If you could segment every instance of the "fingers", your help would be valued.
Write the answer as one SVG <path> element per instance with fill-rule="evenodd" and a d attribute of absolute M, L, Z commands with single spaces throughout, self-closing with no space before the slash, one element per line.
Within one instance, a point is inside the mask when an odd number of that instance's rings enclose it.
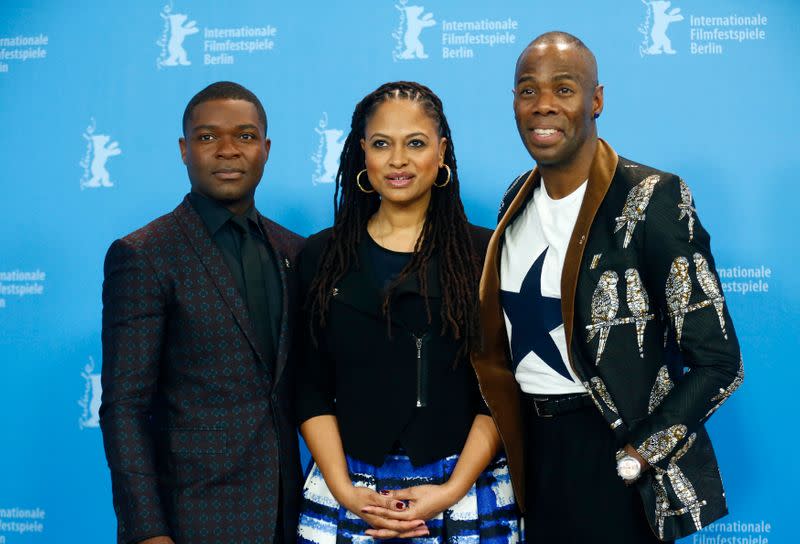
<path fill-rule="evenodd" d="M 379 539 L 402 538 L 410 538 L 426 536 L 430 534 L 427 527 L 424 526 L 410 531 L 400 532 L 384 529 L 370 529 L 364 532 L 365 534 L 374 538 Z"/>
<path fill-rule="evenodd" d="M 390 510 L 397 512 L 401 512 L 407 509 L 407 504 L 401 500 L 396 495 L 397 491 L 391 490 L 382 490 L 377 493 L 380 498 L 374 506 L 378 506 Z"/>
<path fill-rule="evenodd" d="M 361 509 L 362 513 L 378 516 L 388 519 L 404 521 L 413 520 L 413 513 L 406 507 L 404 503 L 398 503 L 403 504 L 403 508 L 389 509 L 377 506 L 366 506 Z"/>
<path fill-rule="evenodd" d="M 397 501 L 403 501 L 414 500 L 418 499 L 416 491 L 413 487 L 409 488 L 401 489 L 390 491 L 388 496 Z"/>
<path fill-rule="evenodd" d="M 376 530 L 387 530 L 392 531 L 398 534 L 419 529 L 423 527 L 427 528 L 423 520 L 395 520 L 369 514 L 366 514 L 362 516 L 372 528 Z"/>

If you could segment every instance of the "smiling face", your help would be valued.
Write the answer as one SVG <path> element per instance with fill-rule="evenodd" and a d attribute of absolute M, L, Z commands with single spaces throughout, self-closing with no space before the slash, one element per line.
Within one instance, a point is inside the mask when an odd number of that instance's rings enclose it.
<path fill-rule="evenodd" d="M 597 84 L 596 66 L 589 52 L 572 43 L 547 41 L 530 45 L 519 58 L 515 74 L 514 109 L 517 126 L 524 145 L 540 167 L 560 169 L 567 169 L 587 154 L 591 157 L 596 139 L 595 115 L 599 115 L 603 107 L 603 88 Z"/>
<path fill-rule="evenodd" d="M 447 140 L 439 136 L 438 125 L 417 102 L 403 99 L 385 101 L 377 107 L 367 122 L 361 145 L 364 151 L 367 175 L 372 186 L 385 202 L 403 205 L 417 204 L 427 207 L 431 194 L 431 188 L 443 163 Z"/>
<path fill-rule="evenodd" d="M 234 213 L 243 213 L 252 203 L 255 190 L 261 179 L 270 148 L 270 140 L 264 136 L 265 129 L 253 104 L 245 100 L 221 99 L 200 103 L 194 108 L 185 128 L 186 137 L 179 141 L 183 161 L 186 166 L 193 190 L 220 203 Z"/>

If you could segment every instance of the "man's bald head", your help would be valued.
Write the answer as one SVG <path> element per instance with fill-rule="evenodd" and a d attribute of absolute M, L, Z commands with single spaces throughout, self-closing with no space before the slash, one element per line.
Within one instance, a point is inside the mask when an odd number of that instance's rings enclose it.
<path fill-rule="evenodd" d="M 552 31 L 542 34 L 529 43 L 519 56 L 516 64 L 515 83 L 517 78 L 521 62 L 532 50 L 542 48 L 554 47 L 560 50 L 564 50 L 572 48 L 578 52 L 583 65 L 580 70 L 586 79 L 585 84 L 593 88 L 598 85 L 598 72 L 596 58 L 590 49 L 586 46 L 584 42 L 575 36 L 566 32 L 560 31 Z"/>

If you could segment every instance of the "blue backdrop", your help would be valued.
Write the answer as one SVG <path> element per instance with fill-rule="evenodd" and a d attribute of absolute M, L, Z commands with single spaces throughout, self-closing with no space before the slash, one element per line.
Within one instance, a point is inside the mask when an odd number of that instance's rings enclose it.
<path fill-rule="evenodd" d="M 597 55 L 606 101 L 599 132 L 625 157 L 680 174 L 692 187 L 702 221 L 713 235 L 713 249 L 744 353 L 746 383 L 709 423 L 726 485 L 731 515 L 685 541 L 695 543 L 796 542 L 797 424 L 790 419 L 798 376 L 798 289 L 790 287 L 790 269 L 800 258 L 790 224 L 800 160 L 792 135 L 799 122 L 800 83 L 797 69 L 800 4 L 790 0 L 632 0 L 510 1 L 364 0 L 344 2 L 200 1 L 73 2 L 4 0 L 0 8 L 0 154 L 3 173 L 0 218 L 0 543 L 112 542 L 115 529 L 108 474 L 98 426 L 102 261 L 110 242 L 175 207 L 189 187 L 177 146 L 182 109 L 193 94 L 213 80 L 236 80 L 259 94 L 268 111 L 273 150 L 256 200 L 260 211 L 306 236 L 331 223 L 333 174 L 355 102 L 385 80 L 410 79 L 428 84 L 442 97 L 452 129 L 468 214 L 473 222 L 491 227 L 505 185 L 533 164 L 515 132 L 511 92 L 515 58 L 528 41 L 545 30 L 562 29 L 580 36 Z"/>

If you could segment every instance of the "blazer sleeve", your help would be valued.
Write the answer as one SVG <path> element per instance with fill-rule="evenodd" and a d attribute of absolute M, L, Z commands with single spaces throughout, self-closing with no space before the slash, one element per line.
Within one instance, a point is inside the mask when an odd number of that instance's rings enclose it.
<path fill-rule="evenodd" d="M 666 316 L 670 334 L 680 351 L 683 366 L 689 369 L 674 386 L 662 384 L 662 391 L 658 392 L 663 399 L 650 415 L 631 430 L 631 443 L 651 465 L 660 464 L 664 469 L 673 452 L 678 450 L 698 427 L 739 387 L 743 380 L 743 370 L 739 345 L 716 271 L 710 248 L 710 237 L 697 217 L 690 191 L 684 181 L 670 175 L 656 185 L 646 212 L 643 267 L 645 272 L 643 280 L 657 310 Z"/>
<path fill-rule="evenodd" d="M 104 269 L 102 331 L 102 400 L 100 418 L 106 456 L 111 473 L 114 508 L 118 519 L 119 542 L 136 542 L 147 537 L 170 534 L 158 490 L 155 448 L 150 419 L 152 403 L 157 386 L 165 331 L 165 300 L 154 270 L 140 251 L 124 240 L 117 240 L 111 246 L 106 257 Z"/>
<path fill-rule="evenodd" d="M 297 314 L 293 345 L 293 357 L 297 370 L 295 402 L 295 409 L 298 425 L 311 418 L 321 415 L 335 415 L 335 367 L 334 362 L 325 349 L 323 339 L 324 331 L 314 325 L 315 334 L 311 333 L 312 325 L 306 302 L 310 285 L 315 273 L 319 259 L 317 253 L 307 246 L 298 256 L 298 273 L 300 280 L 299 298 L 303 303 Z"/>

